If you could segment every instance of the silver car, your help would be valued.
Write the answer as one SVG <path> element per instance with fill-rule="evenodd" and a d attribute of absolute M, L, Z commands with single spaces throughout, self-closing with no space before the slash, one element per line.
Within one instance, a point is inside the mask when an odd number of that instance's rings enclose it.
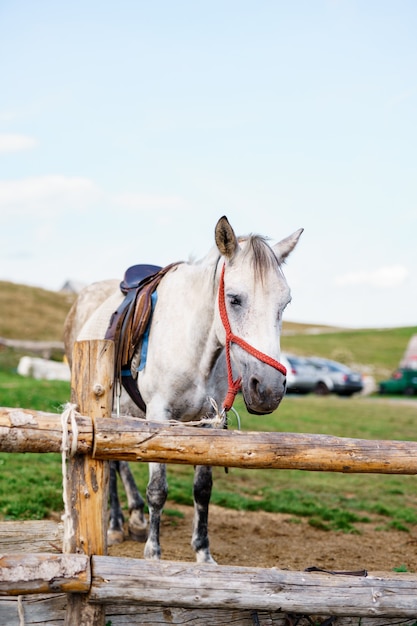
<path fill-rule="evenodd" d="M 341 396 L 350 396 L 363 390 L 363 382 L 361 373 L 354 371 L 343 364 L 327 359 L 316 357 L 312 357 L 308 359 L 313 366 L 317 368 L 318 378 L 315 393 L 322 395 L 330 393 L 334 393 Z"/>
<path fill-rule="evenodd" d="M 287 393 L 294 393 L 305 394 L 311 392 L 315 392 L 320 381 L 321 373 L 315 365 L 307 358 L 285 353 L 281 355 L 281 361 L 287 370 Z"/>

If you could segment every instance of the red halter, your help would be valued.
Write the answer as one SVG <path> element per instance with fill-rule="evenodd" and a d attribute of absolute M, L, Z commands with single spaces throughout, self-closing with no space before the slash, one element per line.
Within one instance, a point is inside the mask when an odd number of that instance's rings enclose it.
<path fill-rule="evenodd" d="M 225 345 L 226 351 L 226 358 L 228 374 L 228 391 L 225 399 L 223 403 L 223 408 L 226 412 L 230 410 L 232 406 L 237 393 L 241 386 L 241 376 L 234 381 L 232 370 L 230 354 L 230 346 L 232 342 L 237 344 L 249 353 L 261 361 L 267 364 L 281 372 L 285 377 L 287 371 L 285 367 L 279 362 L 258 350 L 242 339 L 232 333 L 230 324 L 227 313 L 225 299 L 224 284 L 225 264 L 223 264 L 220 280 L 218 299 L 220 316 L 226 333 L 226 341 Z"/>

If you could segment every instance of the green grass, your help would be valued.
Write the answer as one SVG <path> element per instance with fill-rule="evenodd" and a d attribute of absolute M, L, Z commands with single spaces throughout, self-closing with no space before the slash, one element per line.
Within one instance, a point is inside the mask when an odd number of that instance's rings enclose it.
<path fill-rule="evenodd" d="M 0 406 L 9 407 L 33 408 L 39 410 L 56 413 L 60 412 L 62 405 L 69 401 L 70 391 L 70 387 L 69 383 L 62 381 L 57 381 L 35 380 L 31 378 L 22 377 L 8 372 L 0 372 Z"/>
<path fill-rule="evenodd" d="M 62 488 L 61 457 L 56 454 L 20 454 L 0 453 L 0 517 L 7 519 L 41 519 L 52 513 L 62 511 Z M 59 413 L 63 405 L 69 400 L 70 388 L 69 383 L 58 381 L 40 381 L 22 377 L 12 373 L 0 371 L 0 407 L 12 407 L 33 408 L 43 411 Z"/>
<path fill-rule="evenodd" d="M 60 512 L 63 506 L 62 495 L 62 480 L 60 455 L 54 454 L 12 454 L 0 453 L 0 516 L 6 519 L 42 519 L 54 512 Z"/>
<path fill-rule="evenodd" d="M 327 530 L 338 530 L 346 532 L 359 532 L 360 524 L 374 522 L 381 528 L 407 531 L 417 523 L 417 496 L 414 476 L 363 474 L 345 474 L 288 470 L 252 470 L 232 469 L 226 474 L 223 468 L 214 468 L 214 485 L 212 503 L 231 508 L 254 511 L 259 510 L 287 513 L 295 517 L 308 517 L 310 525 Z M 285 399 L 278 410 L 269 416 L 251 416 L 245 411 L 241 396 L 237 397 L 235 406 L 241 416 L 242 430 L 311 433 L 369 439 L 416 440 L 417 406 L 379 401 L 371 398 L 340 398 L 331 396 L 323 398 L 311 395 L 301 397 L 290 396 Z M 39 519 L 54 513 L 60 513 L 62 508 L 61 456 L 54 454 L 16 454 L 0 453 L 0 517 L 7 519 Z M 32 408 L 58 413 L 69 398 L 70 388 L 68 383 L 41 381 L 23 378 L 9 372 L 0 372 L 0 405 Z M 193 467 L 169 465 L 168 469 L 169 501 L 192 505 Z M 133 471 L 141 491 L 145 492 L 148 473 L 146 464 L 132 464 Z"/>

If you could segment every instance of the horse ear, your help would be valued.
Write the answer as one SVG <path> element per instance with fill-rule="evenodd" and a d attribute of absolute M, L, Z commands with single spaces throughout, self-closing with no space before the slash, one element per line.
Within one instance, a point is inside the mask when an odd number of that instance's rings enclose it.
<path fill-rule="evenodd" d="M 294 232 L 292 235 L 291 235 L 282 240 L 273 246 L 273 250 L 279 262 L 283 262 L 286 258 L 292 251 L 296 245 L 304 229 L 302 228 Z"/>
<path fill-rule="evenodd" d="M 219 219 L 216 225 L 215 232 L 215 242 L 222 256 L 231 259 L 234 255 L 239 246 L 234 231 L 225 215 Z"/>

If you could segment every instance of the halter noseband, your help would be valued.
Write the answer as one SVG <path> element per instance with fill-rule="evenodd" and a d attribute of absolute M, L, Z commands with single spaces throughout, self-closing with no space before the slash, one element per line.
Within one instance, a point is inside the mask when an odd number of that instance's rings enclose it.
<path fill-rule="evenodd" d="M 285 367 L 279 362 L 255 348 L 239 337 L 233 334 L 228 317 L 226 307 L 224 283 L 225 263 L 222 268 L 220 280 L 218 296 L 219 312 L 226 334 L 226 340 L 225 344 L 227 369 L 228 373 L 228 389 L 226 397 L 223 403 L 223 408 L 226 412 L 230 410 L 232 406 L 237 393 L 241 386 L 241 376 L 233 380 L 230 352 L 230 347 L 231 343 L 236 343 L 243 349 L 259 360 L 267 364 L 276 369 L 285 376 L 287 371 Z"/>

